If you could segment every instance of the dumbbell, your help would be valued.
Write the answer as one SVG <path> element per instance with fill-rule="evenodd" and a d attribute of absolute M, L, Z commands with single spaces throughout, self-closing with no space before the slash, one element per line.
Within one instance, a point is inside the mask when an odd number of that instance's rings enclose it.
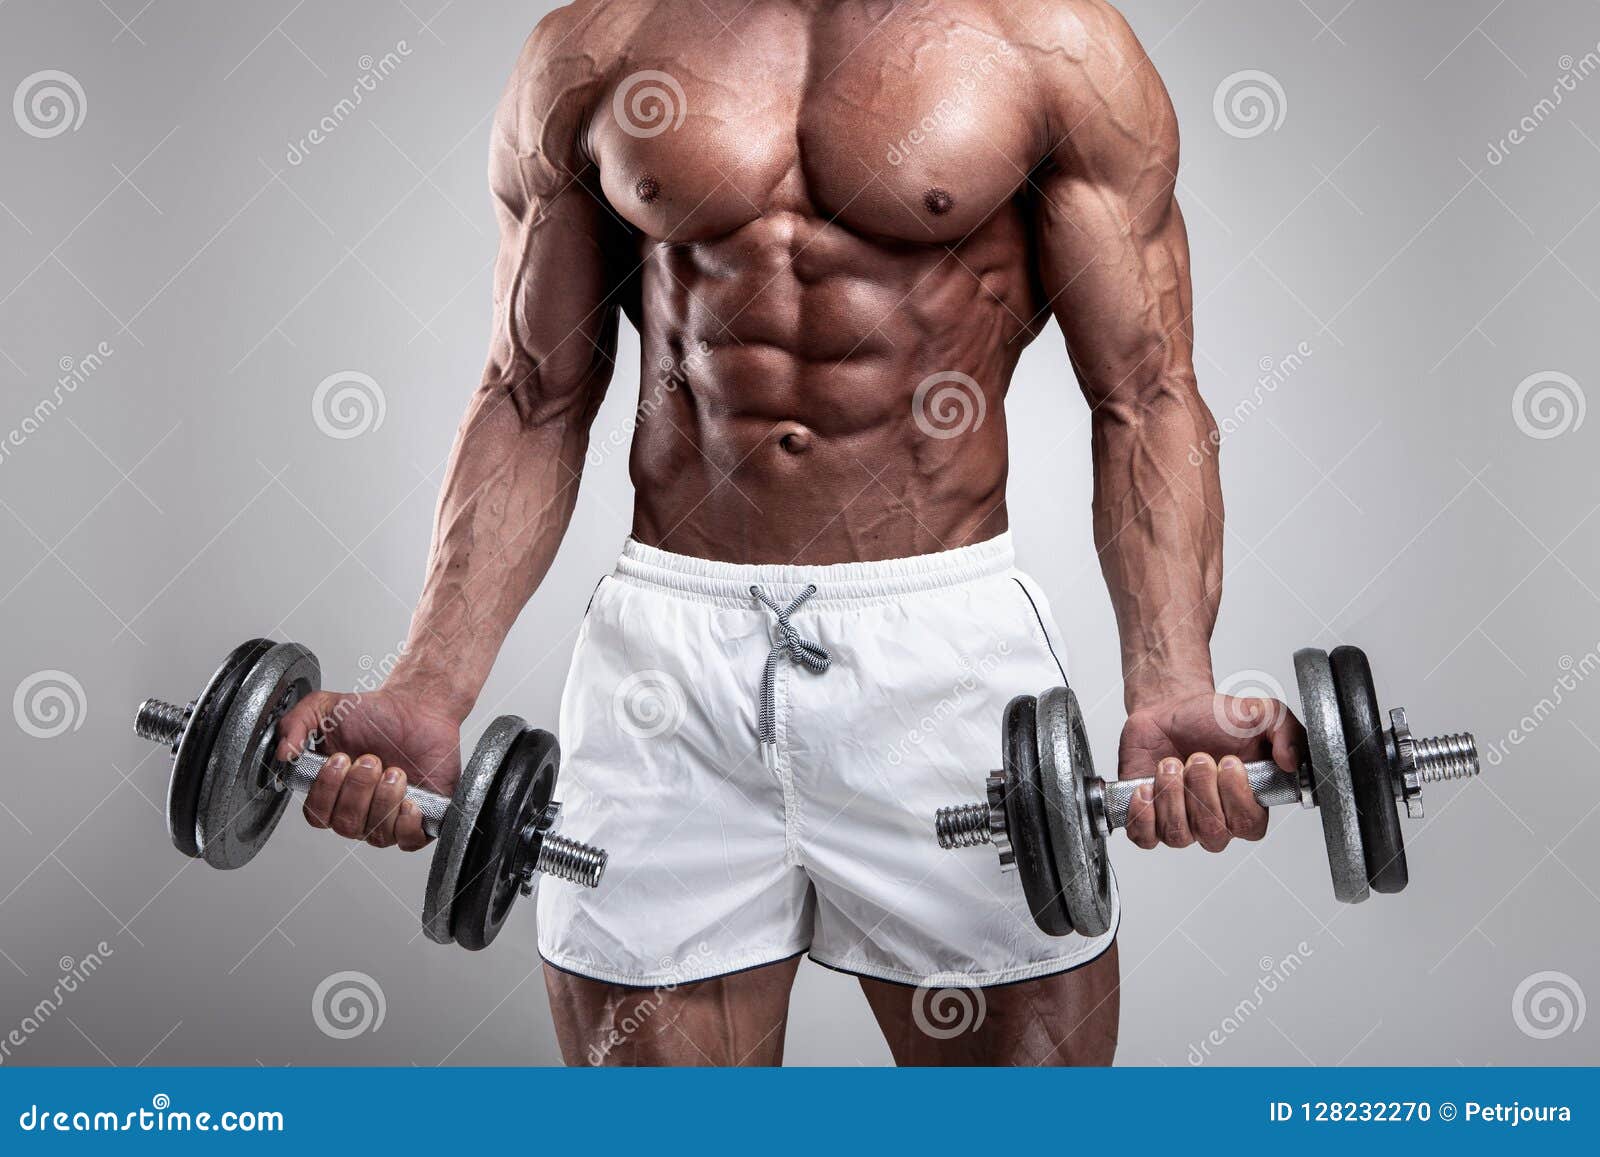
<path fill-rule="evenodd" d="M 1421 739 L 1413 737 L 1403 708 L 1391 710 L 1389 728 L 1383 726 L 1369 663 L 1362 650 L 1344 645 L 1329 653 L 1309 647 L 1293 656 L 1310 756 L 1292 773 L 1267 760 L 1244 765 L 1254 798 L 1265 807 L 1295 804 L 1319 809 L 1336 899 L 1348 903 L 1364 902 L 1371 892 L 1394 893 L 1405 889 L 1409 877 L 1397 807 L 1420 819 L 1423 784 L 1477 776 L 1480 766 L 1475 740 L 1469 732 Z M 1081 711 L 1072 689 L 1061 685 L 1036 696 L 1020 695 L 1007 706 L 1002 725 L 1002 769 L 986 778 L 987 800 L 938 810 L 934 830 L 940 846 L 949 850 L 993 843 L 1004 871 L 1017 871 L 1036 924 L 1048 934 L 1097 936 L 1109 930 L 1112 912 L 1106 840 L 1112 831 L 1125 826 L 1132 799 L 1153 778 L 1107 781 L 1095 776 Z"/>
<path fill-rule="evenodd" d="M 252 639 L 230 653 L 199 694 L 185 706 L 148 698 L 137 710 L 134 729 L 141 738 L 170 747 L 173 761 L 167 800 L 168 833 L 179 851 L 220 869 L 237 869 L 252 860 L 271 836 L 295 792 L 307 793 L 327 759 L 309 749 L 288 763 L 275 758 L 278 722 L 297 702 L 320 687 L 320 665 L 312 652 L 298 644 Z M 553 734 L 527 726 L 521 718 L 506 714 L 491 722 L 463 770 L 454 795 L 448 798 L 412 785 L 405 794 L 420 809 L 426 834 L 437 838 L 423 904 L 423 931 L 433 941 L 479 951 L 495 939 L 518 895 L 530 895 L 540 873 L 590 887 L 597 887 L 607 863 L 607 852 L 560 836 L 561 805 L 552 799 L 559 771 L 559 747 Z"/>

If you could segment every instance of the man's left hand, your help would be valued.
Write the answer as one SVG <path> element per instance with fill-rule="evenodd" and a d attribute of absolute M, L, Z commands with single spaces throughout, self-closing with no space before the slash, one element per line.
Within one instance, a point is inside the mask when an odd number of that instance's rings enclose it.
<path fill-rule="evenodd" d="M 1131 713 L 1124 727 L 1119 748 L 1119 779 L 1155 776 L 1154 788 L 1142 788 L 1131 801 L 1126 831 L 1139 848 L 1149 849 L 1161 844 L 1181 849 L 1197 842 L 1208 852 L 1220 852 L 1236 837 L 1252 841 L 1260 840 L 1267 830 L 1267 810 L 1252 797 L 1243 763 L 1270 757 L 1283 770 L 1296 771 L 1304 748 L 1304 729 L 1285 704 L 1273 699 L 1241 698 L 1206 691 L 1145 705 Z"/>

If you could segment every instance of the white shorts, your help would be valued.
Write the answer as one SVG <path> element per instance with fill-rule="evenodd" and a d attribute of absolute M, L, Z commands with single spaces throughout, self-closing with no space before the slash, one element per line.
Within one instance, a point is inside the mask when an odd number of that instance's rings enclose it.
<path fill-rule="evenodd" d="M 1016 875 L 1003 874 L 992 848 L 942 851 L 933 832 L 937 809 L 982 798 L 985 777 L 1000 761 L 1002 712 L 1011 697 L 1063 683 L 1062 644 L 1041 591 L 1015 565 L 1009 536 L 976 545 L 904 560 L 824 566 L 734 565 L 676 555 L 628 541 L 615 572 L 600 581 L 576 644 L 560 715 L 564 834 L 608 848 L 609 868 L 598 889 L 546 886 L 538 894 L 539 951 L 555 967 L 599 981 L 649 987 L 710 978 L 783 960 L 803 952 L 830 968 L 889 981 L 945 987 L 1004 984 L 1070 970 L 1105 952 L 1115 935 L 1050 937 L 1034 925 Z M 782 653 L 773 672 L 770 748 L 758 737 L 764 676 L 779 628 L 773 612 L 751 595 L 753 584 L 784 608 L 810 583 L 818 589 L 789 618 L 796 637 L 825 647 L 832 664 L 820 673 Z"/>

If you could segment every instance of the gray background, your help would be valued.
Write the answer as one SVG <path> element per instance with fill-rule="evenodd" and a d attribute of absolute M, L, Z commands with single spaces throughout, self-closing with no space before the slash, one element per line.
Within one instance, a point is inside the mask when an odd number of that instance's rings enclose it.
<path fill-rule="evenodd" d="M 0 435 L 20 429 L 69 363 L 108 343 L 104 364 L 0 460 L 0 701 L 40 672 L 65 671 L 78 683 L 63 719 L 0 710 L 0 1039 L 53 990 L 60 966 L 106 942 L 113 954 L 5 1063 L 442 1063 L 556 1061 L 527 904 L 492 951 L 476 956 L 427 944 L 416 921 L 427 861 L 344 844 L 291 818 L 259 861 L 228 879 L 178 858 L 162 830 L 166 760 L 129 733 L 131 707 L 146 694 L 188 695 L 236 640 L 262 633 L 311 643 L 333 686 L 346 685 L 405 636 L 445 456 L 485 350 L 493 234 L 483 175 L 489 114 L 522 40 L 547 6 L 478 0 L 338 3 L 0 2 L 0 97 L 45 68 L 71 73 L 87 101 L 81 126 L 43 139 L 0 114 Z M 1290 814 L 1262 844 L 1218 856 L 1114 849 L 1125 896 L 1123 1062 L 1183 1065 L 1213 1029 L 1209 1063 L 1570 1063 L 1600 1060 L 1600 1025 L 1577 1020 L 1584 992 L 1600 992 L 1600 782 L 1591 772 L 1597 749 L 1596 450 L 1600 419 L 1577 420 L 1597 377 L 1593 325 L 1600 281 L 1600 76 L 1536 114 L 1569 62 L 1597 49 L 1600 9 L 1586 0 L 1509 3 L 1352 0 L 1131 0 L 1123 6 L 1171 86 L 1186 139 L 1181 193 L 1193 238 L 1201 382 L 1220 419 L 1254 395 L 1225 446 L 1228 584 L 1215 647 L 1218 675 L 1289 683 L 1294 646 L 1357 641 L 1372 654 L 1386 706 L 1404 703 L 1421 729 L 1474 728 L 1488 746 L 1537 711 L 1531 734 L 1476 784 L 1433 792 L 1428 822 L 1407 825 L 1414 881 L 1405 896 L 1342 909 L 1331 898 L 1316 817 Z M 1054 599 L 1098 751 L 1111 752 L 1120 720 L 1115 635 L 1090 541 L 1087 414 L 1053 332 L 1027 354 L 1009 404 L 1015 436 L 1012 513 L 1023 560 Z M 585 599 L 627 532 L 630 495 L 623 454 L 611 454 L 586 480 L 572 534 L 506 647 L 468 733 L 506 709 L 550 722 Z M 853 980 L 805 965 L 788 1038 L 790 1063 L 882 1064 L 888 1059 Z M 311 1015 L 318 983 L 344 969 L 368 973 L 385 994 L 382 1025 L 345 1040 L 323 1034 Z M 327 438 L 313 418 L 317 384 L 341 370 L 370 374 L 385 398 L 384 421 L 357 438 Z M 1283 123 L 1246 140 L 1223 131 L 1212 104 L 1226 76 L 1266 70 L 1284 89 Z M 1571 375 L 1564 434 L 1534 438 L 1512 410 L 1519 382 L 1548 371 Z M 399 40 L 411 53 L 301 165 L 286 152 Z M 630 334 L 597 436 L 627 421 L 639 368 Z M 1259 363 L 1313 350 L 1281 387 L 1258 390 Z M 1240 1016 L 1262 974 L 1296 953 L 1294 976 Z M 1499 165 L 1486 152 L 1526 115 L 1541 122 Z"/>

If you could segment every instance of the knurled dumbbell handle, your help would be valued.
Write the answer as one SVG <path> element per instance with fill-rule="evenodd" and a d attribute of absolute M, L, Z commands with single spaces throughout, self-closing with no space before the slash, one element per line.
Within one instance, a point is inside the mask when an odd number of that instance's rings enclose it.
<path fill-rule="evenodd" d="M 1246 776 L 1255 799 L 1265 807 L 1270 807 L 1302 803 L 1300 778 L 1297 774 L 1285 771 L 1268 759 L 1245 764 Z M 1125 827 L 1132 800 L 1139 788 L 1156 783 L 1153 776 L 1136 779 L 1105 781 L 1103 789 L 1106 817 L 1109 828 L 1113 830 Z"/>
<path fill-rule="evenodd" d="M 286 788 L 303 795 L 308 792 L 329 758 L 314 752 L 305 752 L 285 766 L 280 778 Z M 406 799 L 417 805 L 422 814 L 424 831 L 431 838 L 436 838 L 451 802 L 448 798 L 415 785 L 408 785 L 405 794 Z"/>

